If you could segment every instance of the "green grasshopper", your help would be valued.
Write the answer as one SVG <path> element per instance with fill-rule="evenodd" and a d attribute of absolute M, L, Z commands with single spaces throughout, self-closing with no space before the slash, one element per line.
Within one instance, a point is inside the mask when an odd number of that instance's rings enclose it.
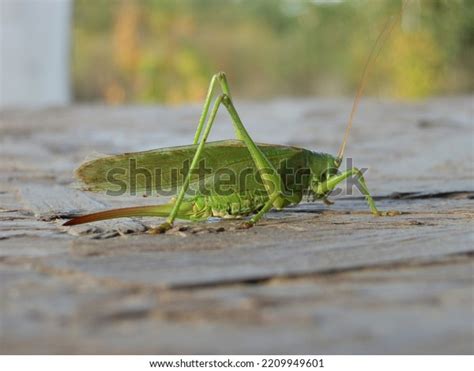
<path fill-rule="evenodd" d="M 328 195 L 342 182 L 350 177 L 355 177 L 359 189 L 364 196 L 373 215 L 397 215 L 397 211 L 382 212 L 377 209 L 360 169 L 352 168 L 339 173 L 348 136 L 365 84 L 370 65 L 375 62 L 377 44 L 390 33 L 392 27 L 385 27 L 374 46 L 366 64 L 351 112 L 343 140 L 337 156 L 315 152 L 298 147 L 255 143 L 242 122 L 233 103 L 225 73 L 219 72 L 212 77 L 192 145 L 159 149 L 142 152 L 120 154 L 91 161 L 80 166 L 76 173 L 79 179 L 92 191 L 101 192 L 110 190 L 111 182 L 109 176 L 114 169 L 125 169 L 133 162 L 140 165 L 140 169 L 157 170 L 184 169 L 184 162 L 191 162 L 188 171 L 184 171 L 182 179 L 177 179 L 161 172 L 155 176 L 155 188 L 159 191 L 171 186 L 179 187 L 178 195 L 169 203 L 158 205 L 131 207 L 98 212 L 74 218 L 63 224 L 67 226 L 115 218 L 153 216 L 167 218 L 165 223 L 151 229 L 151 233 L 163 233 L 172 228 L 176 219 L 203 221 L 211 217 L 236 218 L 252 216 L 240 226 L 244 228 L 251 228 L 272 208 L 279 210 L 302 201 L 303 195 L 308 194 L 329 204 Z M 218 111 L 222 105 L 226 108 L 232 120 L 237 139 L 214 142 L 207 142 Z M 244 185 L 232 178 L 226 193 L 218 192 L 213 175 L 222 168 L 237 173 L 247 170 L 252 174 Z M 122 181 L 129 187 L 132 183 L 138 191 L 149 192 L 153 186 L 146 180 L 132 179 L 130 172 L 123 170 Z M 295 177 L 283 176 L 278 168 L 283 162 L 288 163 L 294 172 L 303 175 L 298 182 Z M 204 160 L 211 171 L 204 177 L 196 176 L 200 160 Z M 207 192 L 196 190 L 191 197 L 186 193 L 200 182 L 206 183 Z M 209 116 L 209 110 L 217 85 L 223 91 L 215 100 Z"/>

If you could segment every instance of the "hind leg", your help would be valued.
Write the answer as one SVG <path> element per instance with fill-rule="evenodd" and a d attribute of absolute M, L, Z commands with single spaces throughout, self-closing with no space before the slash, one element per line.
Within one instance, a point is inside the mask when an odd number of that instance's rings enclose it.
<path fill-rule="evenodd" d="M 226 76 L 224 72 L 217 72 L 211 79 L 202 111 L 194 137 L 193 144 L 198 144 L 200 138 L 204 127 L 206 116 L 207 118 L 214 91 L 217 84 L 219 84 L 223 94 L 225 94 L 230 97 L 230 91 Z M 236 129 L 236 135 L 237 139 L 242 139 L 239 132 Z"/>
<path fill-rule="evenodd" d="M 198 145 L 187 175 L 174 204 L 174 206 L 166 222 L 155 228 L 154 233 L 163 233 L 171 228 L 178 213 L 180 206 L 184 199 L 185 194 L 189 187 L 191 175 L 197 167 L 204 147 L 214 123 L 220 105 L 223 104 L 227 109 L 231 117 L 237 137 L 245 143 L 255 164 L 257 169 L 260 171 L 263 183 L 269 197 L 272 202 L 269 206 L 265 205 L 264 210 L 268 211 L 271 207 L 282 208 L 286 201 L 283 195 L 283 183 L 275 168 L 258 147 L 250 136 L 239 117 L 230 97 L 225 93 L 219 96 L 214 103 L 211 113 L 205 126 L 204 121 L 207 115 L 210 102 L 212 98 L 212 93 L 217 80 L 220 82 L 223 91 L 229 92 L 229 88 L 224 73 L 219 73 L 213 77 L 210 85 L 208 94 L 194 139 L 196 144 Z M 254 224 L 264 214 L 259 211 L 259 218 L 252 218 Z"/>

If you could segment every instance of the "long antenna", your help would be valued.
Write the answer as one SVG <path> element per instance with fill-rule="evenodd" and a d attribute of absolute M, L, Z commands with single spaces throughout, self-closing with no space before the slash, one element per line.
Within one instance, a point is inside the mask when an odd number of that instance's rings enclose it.
<path fill-rule="evenodd" d="M 352 107 L 347 126 L 344 134 L 343 141 L 338 152 L 337 158 L 338 164 L 342 161 L 346 145 L 352 126 L 354 117 L 357 112 L 362 95 L 364 91 L 369 73 L 371 71 L 372 67 L 380 53 L 385 42 L 400 19 L 404 9 L 409 0 L 407 0 L 402 3 L 402 8 L 398 15 L 393 20 L 389 19 L 383 28 L 382 32 L 379 35 L 367 59 Z"/>

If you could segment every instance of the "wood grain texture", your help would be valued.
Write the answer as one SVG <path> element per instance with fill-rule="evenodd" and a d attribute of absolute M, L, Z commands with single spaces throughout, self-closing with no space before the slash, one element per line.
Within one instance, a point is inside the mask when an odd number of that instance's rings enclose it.
<path fill-rule="evenodd" d="M 473 246 L 474 195 L 472 97 L 438 98 L 417 104 L 364 101 L 347 150 L 355 166 L 370 168 L 365 176 L 380 208 L 402 210 L 400 217 L 372 218 L 358 192 L 345 192 L 331 208 L 319 203 L 305 203 L 281 212 L 271 212 L 255 229 L 239 231 L 238 222 L 213 220 L 207 223 L 180 223 L 165 236 L 146 235 L 147 228 L 161 221 L 151 218 L 131 218 L 69 228 L 61 227 L 64 218 L 86 210 L 164 202 L 154 197 L 110 197 L 82 192 L 74 185 L 73 169 L 92 153 L 115 153 L 190 143 L 200 107 L 75 107 L 37 111 L 2 111 L 0 119 L 0 353 L 130 353 L 135 354 L 168 353 L 206 354 L 213 353 L 310 353 L 399 354 L 474 353 Z M 350 101 L 308 99 L 236 104 L 250 132 L 258 141 L 300 146 L 334 153 L 340 141 Z M 232 129 L 222 114 L 211 139 L 232 138 Z"/>

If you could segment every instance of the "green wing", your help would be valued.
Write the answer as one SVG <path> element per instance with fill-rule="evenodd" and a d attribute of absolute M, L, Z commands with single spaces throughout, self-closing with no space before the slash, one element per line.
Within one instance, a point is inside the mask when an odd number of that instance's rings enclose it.
<path fill-rule="evenodd" d="M 155 194 L 174 195 L 183 182 L 197 147 L 196 145 L 183 146 L 164 148 L 109 156 L 84 163 L 76 171 L 76 175 L 88 190 L 96 192 L 106 192 L 113 195 L 126 194 Z M 191 176 L 190 189 L 198 190 L 204 183 L 207 189 L 213 190 L 216 179 L 231 185 L 232 191 L 243 190 L 250 190 L 261 187 L 260 180 L 256 178 L 256 167 L 245 144 L 241 141 L 235 140 L 227 140 L 206 143 L 203 150 L 199 170 Z M 283 160 L 287 161 L 289 166 L 297 169 L 305 166 L 307 150 L 295 147 L 265 144 L 257 144 L 274 166 L 278 168 Z M 241 182 L 245 176 L 245 183 Z"/>

